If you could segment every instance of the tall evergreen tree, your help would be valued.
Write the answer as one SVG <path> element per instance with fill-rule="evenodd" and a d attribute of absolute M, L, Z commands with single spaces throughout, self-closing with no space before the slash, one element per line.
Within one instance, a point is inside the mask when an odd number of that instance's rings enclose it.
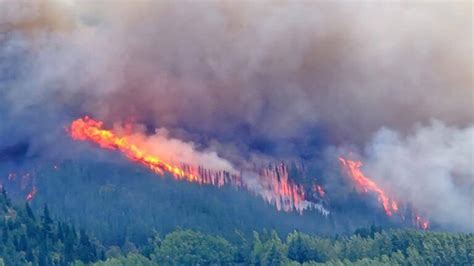
<path fill-rule="evenodd" d="M 28 202 L 25 202 L 25 207 L 27 214 L 28 217 L 34 221 L 36 220 L 35 216 Z"/>

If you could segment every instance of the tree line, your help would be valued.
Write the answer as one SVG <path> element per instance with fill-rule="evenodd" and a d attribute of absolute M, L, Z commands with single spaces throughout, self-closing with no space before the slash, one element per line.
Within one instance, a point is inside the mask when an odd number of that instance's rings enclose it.
<path fill-rule="evenodd" d="M 282 238 L 276 231 L 263 230 L 255 233 L 250 237 L 236 231 L 233 239 L 227 239 L 221 236 L 188 229 L 177 229 L 161 237 L 158 232 L 152 233 L 146 244 L 138 244 L 128 241 L 122 246 L 105 245 L 87 233 L 66 222 L 54 221 L 46 205 L 39 214 L 35 214 L 28 203 L 21 207 L 13 205 L 3 188 L 0 192 L 0 213 L 1 217 L 0 230 L 0 265 L 220 265 L 472 265 L 474 261 L 474 235 L 462 233 L 444 233 L 402 229 L 386 230 L 373 226 L 369 228 L 356 230 L 353 234 L 328 237 L 315 236 L 295 231 Z"/>

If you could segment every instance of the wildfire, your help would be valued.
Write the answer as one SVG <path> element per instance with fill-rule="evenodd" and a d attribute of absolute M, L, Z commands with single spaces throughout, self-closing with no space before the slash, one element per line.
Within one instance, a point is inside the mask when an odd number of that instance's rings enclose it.
<path fill-rule="evenodd" d="M 24 198 L 28 201 L 32 201 L 35 196 L 37 192 L 37 188 L 33 185 L 31 184 L 35 181 L 32 180 L 35 178 L 35 173 L 28 173 L 30 172 L 24 173 L 18 173 L 12 172 L 8 174 L 8 181 L 15 184 L 19 185 L 20 189 L 23 191 L 29 187 L 32 186 L 31 191 L 27 193 L 26 197 Z"/>
<path fill-rule="evenodd" d="M 429 222 L 428 220 L 423 218 L 424 217 L 416 216 L 415 224 L 417 227 L 422 229 L 425 230 L 429 229 Z"/>
<path fill-rule="evenodd" d="M 175 179 L 184 180 L 201 184 L 209 184 L 221 186 L 227 183 L 237 184 L 241 183 L 239 175 L 234 175 L 224 171 L 215 171 L 207 170 L 186 165 L 178 165 L 167 162 L 162 159 L 147 152 L 136 144 L 132 142 L 128 135 L 120 136 L 109 130 L 103 129 L 103 122 L 92 119 L 86 116 L 86 117 L 74 120 L 69 129 L 72 138 L 76 140 L 86 141 L 87 140 L 97 144 L 102 148 L 121 151 L 128 159 L 139 163 L 147 167 L 155 173 L 162 175 L 166 172 L 171 173 Z"/>
<path fill-rule="evenodd" d="M 171 173 L 174 179 L 203 184 L 207 184 L 220 187 L 228 184 L 237 187 L 244 188 L 260 196 L 265 200 L 275 205 L 278 210 L 290 211 L 296 210 L 301 213 L 304 209 L 311 208 L 319 210 L 324 215 L 330 213 L 320 205 L 305 200 L 305 192 L 303 186 L 295 184 L 289 179 L 287 167 L 283 164 L 261 170 L 254 180 L 258 184 L 248 181 L 245 183 L 241 175 L 233 174 L 226 171 L 220 171 L 210 170 L 200 166 L 198 167 L 186 164 L 171 162 L 147 152 L 147 149 L 139 144 L 134 142 L 130 135 L 132 130 L 127 130 L 120 135 L 112 131 L 103 128 L 103 122 L 86 117 L 74 120 L 68 130 L 73 139 L 83 141 L 89 141 L 94 143 L 105 149 L 118 150 L 124 154 L 130 160 L 141 164 L 158 174 L 162 176 L 165 172 Z"/>
<path fill-rule="evenodd" d="M 360 189 L 367 193 L 370 191 L 376 193 L 379 201 L 382 203 L 384 209 L 387 216 L 391 216 L 393 213 L 398 211 L 398 203 L 394 200 L 389 198 L 384 191 L 374 182 L 361 171 L 362 162 L 358 161 L 347 160 L 339 156 L 339 160 L 341 163 L 343 168 L 346 172 L 356 183 Z"/>
<path fill-rule="evenodd" d="M 37 192 L 37 190 L 35 186 L 33 186 L 32 190 L 27 194 L 26 199 L 27 201 L 31 201 L 33 199 Z"/>
<path fill-rule="evenodd" d="M 275 202 L 277 209 L 280 210 L 290 211 L 294 208 L 301 212 L 304 208 L 301 208 L 302 204 L 301 203 L 305 201 L 304 196 L 304 190 L 303 186 L 295 184 L 290 181 L 287 167 L 282 163 L 276 166 L 268 168 L 262 170 L 260 174 L 260 181 L 263 186 L 265 190 L 277 193 L 267 193 L 266 195 L 267 201 L 271 202 Z M 273 197 L 273 195 L 277 195 L 277 198 Z"/>
<path fill-rule="evenodd" d="M 399 211 L 399 207 L 398 202 L 394 200 L 389 198 L 385 192 L 374 182 L 361 171 L 362 162 L 358 161 L 347 160 L 341 157 L 338 158 L 341 164 L 346 173 L 354 180 L 360 189 L 367 193 L 369 192 L 373 192 L 377 194 L 379 202 L 381 202 L 387 216 L 391 216 L 393 213 L 397 213 Z M 423 230 L 429 229 L 429 221 L 426 219 L 416 214 L 415 215 L 415 219 L 413 222 L 414 226 Z"/>
<path fill-rule="evenodd" d="M 315 184 L 313 186 L 313 191 L 318 193 L 318 195 L 322 198 L 324 198 L 326 193 L 322 187 L 322 186 Z"/>

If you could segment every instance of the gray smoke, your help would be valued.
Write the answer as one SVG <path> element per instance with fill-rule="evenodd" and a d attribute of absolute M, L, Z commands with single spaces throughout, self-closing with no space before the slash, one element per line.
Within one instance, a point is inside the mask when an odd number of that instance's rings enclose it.
<path fill-rule="evenodd" d="M 26 2 L 1 0 L 0 5 L 0 136 L 4 142 L 11 142 L 5 136 L 28 136 L 30 131 L 49 133 L 52 128 L 86 113 L 110 123 L 130 118 L 168 131 L 171 137 L 193 142 L 193 149 L 213 152 L 233 162 L 244 163 L 253 157 L 314 155 L 328 146 L 367 146 L 367 165 L 383 185 L 417 195 L 404 195 L 442 222 L 465 228 L 473 207 L 466 208 L 466 202 L 472 202 L 472 193 L 458 191 L 459 179 L 472 181 L 472 154 L 465 151 L 472 146 L 474 115 L 474 100 L 472 78 L 472 3 L 386 3 L 382 4 L 262 1 L 258 3 L 217 1 L 192 2 L 150 1 L 112 3 L 79 1 L 50 2 L 46 1 Z M 435 138 L 419 152 L 416 139 L 425 135 Z M 442 121 L 413 133 L 411 128 L 418 123 L 429 123 L 433 118 Z M 437 182 L 417 194 L 413 188 L 424 188 L 431 175 Z M 389 167 L 386 163 L 392 155 L 402 167 Z M 446 214 L 457 205 L 462 211 L 457 215 Z M 431 158 L 419 163 L 418 152 Z M 54 137 L 39 137 L 40 142 L 53 141 Z M 394 150 L 406 153 L 408 157 L 394 154 Z M 402 181 L 395 179 L 397 168 Z M 38 118 L 48 120 L 38 125 Z M 456 138 L 462 134 L 467 142 Z"/>
<path fill-rule="evenodd" d="M 423 126 L 419 125 L 407 136 L 402 136 L 398 133 L 385 128 L 378 131 L 365 150 L 365 168 L 369 176 L 382 186 L 390 189 L 391 194 L 407 202 L 413 202 L 418 209 L 438 223 L 454 228 L 460 228 L 467 231 L 474 231 L 474 200 L 473 196 L 474 184 L 474 171 L 473 167 L 474 155 L 474 126 L 463 128 L 449 127 L 438 121 L 432 121 L 429 125 Z"/>

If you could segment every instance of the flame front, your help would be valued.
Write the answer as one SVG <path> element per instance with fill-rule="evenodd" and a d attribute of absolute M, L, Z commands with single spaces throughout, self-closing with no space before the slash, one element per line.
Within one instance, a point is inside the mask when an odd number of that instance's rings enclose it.
<path fill-rule="evenodd" d="M 86 140 L 94 142 L 103 148 L 121 151 L 129 159 L 139 163 L 147 167 L 156 173 L 162 175 L 166 172 L 170 173 L 177 179 L 203 184 L 209 184 L 221 186 L 226 183 L 241 184 L 240 177 L 223 171 L 205 171 L 200 168 L 196 169 L 186 165 L 178 166 L 165 161 L 158 157 L 146 152 L 135 144 L 126 136 L 119 136 L 111 131 L 102 128 L 103 122 L 92 119 L 87 116 L 76 120 L 71 125 L 69 130 L 73 139 L 84 141 Z"/>
<path fill-rule="evenodd" d="M 369 177 L 365 176 L 361 169 L 362 165 L 362 162 L 358 161 L 347 160 L 339 156 L 339 160 L 343 168 L 347 174 L 349 176 L 354 180 L 360 189 L 367 193 L 372 192 L 377 194 L 379 202 L 381 202 L 385 212 L 387 216 L 392 216 L 393 213 L 397 213 L 399 210 L 399 206 L 398 202 L 388 197 L 386 192 L 381 188 L 373 181 Z M 415 219 L 413 223 L 416 227 L 425 230 L 429 229 L 430 225 L 428 219 L 422 217 L 415 213 Z"/>
<path fill-rule="evenodd" d="M 385 212 L 389 217 L 393 213 L 398 211 L 398 203 L 394 200 L 389 198 L 386 194 L 382 188 L 381 188 L 361 171 L 362 162 L 358 161 L 347 160 L 339 156 L 339 161 L 341 162 L 342 166 L 348 175 L 355 181 L 359 188 L 366 192 L 373 192 L 377 194 L 378 199 L 382 204 Z"/>
<path fill-rule="evenodd" d="M 162 175 L 166 172 L 172 174 L 175 179 L 202 184 L 207 184 L 220 187 L 227 184 L 244 188 L 260 196 L 270 203 L 275 205 L 278 210 L 290 211 L 296 210 L 301 213 L 304 209 L 311 208 L 319 210 L 324 215 L 328 215 L 329 212 L 322 207 L 322 205 L 313 203 L 306 200 L 303 186 L 295 184 L 289 179 L 287 167 L 283 164 L 263 170 L 257 176 L 258 187 L 244 183 L 241 175 L 234 174 L 224 171 L 217 171 L 211 170 L 201 167 L 197 167 L 186 164 L 172 163 L 163 159 L 146 152 L 146 147 L 142 147 L 136 143 L 127 135 L 119 135 L 109 130 L 103 128 L 103 122 L 86 117 L 74 120 L 68 130 L 73 139 L 83 141 L 90 141 L 97 144 L 102 148 L 121 151 L 129 160 L 142 164 L 156 173 Z"/>
<path fill-rule="evenodd" d="M 262 170 L 260 174 L 260 181 L 264 187 L 265 190 L 272 192 L 276 191 L 278 193 L 267 193 L 266 200 L 269 202 L 275 202 L 277 209 L 281 209 L 286 211 L 290 211 L 294 208 L 301 212 L 304 208 L 302 204 L 305 201 L 304 196 L 304 190 L 303 186 L 295 184 L 290 181 L 287 167 L 282 163 L 276 166 L 267 168 Z M 279 197 L 274 199 L 273 195 L 277 195 Z"/>

